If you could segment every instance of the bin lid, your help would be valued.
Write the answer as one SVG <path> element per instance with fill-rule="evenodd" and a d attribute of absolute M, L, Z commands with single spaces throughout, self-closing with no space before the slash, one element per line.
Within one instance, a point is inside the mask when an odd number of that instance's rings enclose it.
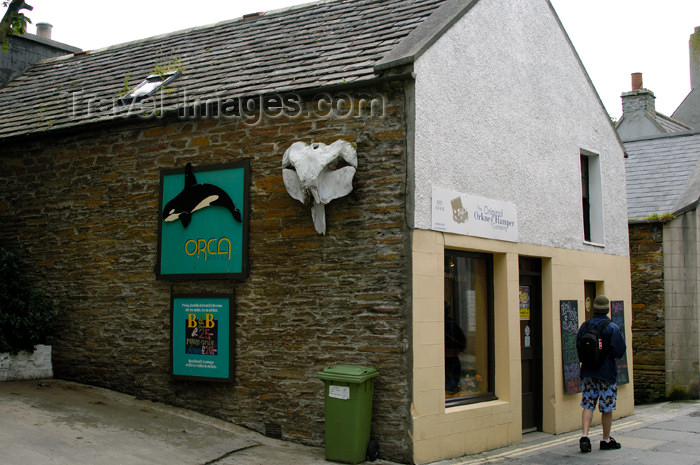
<path fill-rule="evenodd" d="M 347 382 L 360 384 L 372 378 L 376 377 L 379 373 L 376 368 L 364 366 L 346 365 L 336 365 L 338 366 L 327 367 L 317 374 L 319 379 L 323 380 Z"/>

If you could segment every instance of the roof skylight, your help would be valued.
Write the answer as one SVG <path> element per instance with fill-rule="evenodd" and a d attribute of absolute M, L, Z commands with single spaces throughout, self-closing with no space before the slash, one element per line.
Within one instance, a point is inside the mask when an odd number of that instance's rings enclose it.
<path fill-rule="evenodd" d="M 126 95 L 120 99 L 120 104 L 127 105 L 144 99 L 158 91 L 161 88 L 165 86 L 181 76 L 181 71 L 174 71 L 161 74 L 154 74 L 150 75 L 143 81 L 134 88 Z"/>

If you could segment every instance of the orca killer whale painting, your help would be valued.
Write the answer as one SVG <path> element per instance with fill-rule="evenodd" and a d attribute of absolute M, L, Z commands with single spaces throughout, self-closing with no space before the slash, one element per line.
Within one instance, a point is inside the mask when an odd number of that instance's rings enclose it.
<path fill-rule="evenodd" d="M 243 280 L 248 278 L 249 195 L 250 189 L 250 160 L 241 160 L 224 163 L 196 166 L 189 163 L 160 171 L 159 205 L 153 210 L 158 227 L 158 247 L 156 263 L 156 275 L 158 279 L 176 280 L 226 279 Z"/>
<path fill-rule="evenodd" d="M 193 213 L 202 209 L 215 206 L 223 207 L 229 210 L 236 221 L 241 222 L 241 213 L 229 196 L 223 189 L 214 185 L 204 183 L 198 184 L 190 162 L 185 165 L 185 180 L 183 190 L 165 205 L 162 214 L 163 220 L 167 222 L 177 221 L 179 219 L 185 229 L 190 224 Z"/>

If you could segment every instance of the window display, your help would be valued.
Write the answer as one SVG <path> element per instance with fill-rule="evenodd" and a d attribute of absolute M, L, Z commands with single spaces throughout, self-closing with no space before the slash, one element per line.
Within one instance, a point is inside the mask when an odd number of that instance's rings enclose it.
<path fill-rule="evenodd" d="M 448 403 L 461 403 L 479 400 L 484 396 L 492 397 L 492 337 L 492 268 L 490 255 L 451 251 L 445 251 L 445 258 L 445 395 Z"/>

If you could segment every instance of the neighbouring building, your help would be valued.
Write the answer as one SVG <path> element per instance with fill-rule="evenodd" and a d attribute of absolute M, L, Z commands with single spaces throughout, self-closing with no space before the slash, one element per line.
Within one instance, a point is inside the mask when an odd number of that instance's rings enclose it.
<path fill-rule="evenodd" d="M 628 156 L 626 160 L 627 191 L 632 281 L 635 400 L 639 403 L 686 396 L 698 398 L 700 381 L 700 279 L 699 260 L 700 240 L 697 210 L 700 193 L 700 135 L 699 129 L 700 102 L 697 97 L 700 74 L 698 70 L 698 38 L 700 34 L 697 29 L 690 39 L 691 92 L 670 118 L 655 111 L 654 93 L 643 87 L 641 72 L 632 74 L 632 92 L 622 93 L 623 115 L 617 127 Z"/>
<path fill-rule="evenodd" d="M 698 292 L 700 273 L 698 269 L 699 245 L 697 208 L 700 195 L 700 132 L 687 132 L 638 139 L 625 142 L 628 158 L 626 162 L 627 174 L 629 229 L 632 276 L 635 397 L 638 403 L 662 400 L 672 394 L 698 396 L 700 348 L 698 344 L 699 297 Z"/>
<path fill-rule="evenodd" d="M 692 131 L 692 127 L 680 121 L 676 120 L 656 111 L 655 96 L 652 91 L 643 87 L 643 73 L 631 73 L 632 91 L 621 94 L 623 113 L 616 127 L 618 133 L 622 141 L 634 140 L 645 137 L 679 132 Z"/>
<path fill-rule="evenodd" d="M 684 123 L 699 131 L 700 129 L 700 26 L 698 26 L 690 37 L 689 44 L 689 62 L 690 68 L 691 90 L 684 100 L 674 112 L 671 116 L 676 120 Z"/>
<path fill-rule="evenodd" d="M 53 341 L 55 375 L 191 408 L 276 437 L 321 446 L 324 440 L 324 387 L 316 374 L 328 365 L 351 364 L 377 367 L 371 433 L 379 442 L 383 459 L 420 464 L 520 442 L 527 430 L 562 433 L 580 428 L 577 362 L 571 339 L 596 294 L 608 295 L 630 342 L 632 316 L 623 147 L 592 84 L 551 4 L 545 0 L 338 0 L 308 4 L 40 62 L 0 90 L 0 211 L 2 244 L 19 248 L 33 276 L 63 310 L 62 327 Z M 620 382 L 616 417 L 634 413 L 633 382 Z M 230 357 L 224 374 L 177 375 L 184 364 L 206 371 L 221 354 Z M 226 308 L 221 319 L 196 316 L 199 308 Z M 317 153 L 333 155 L 315 159 L 316 173 L 301 167 Z M 633 369 L 631 353 L 624 368 Z"/>
<path fill-rule="evenodd" d="M 9 48 L 8 52 L 0 53 L 0 88 L 4 86 L 16 77 L 20 75 L 34 64 L 44 59 L 69 54 L 77 53 L 81 51 L 80 49 L 51 39 L 52 31 L 52 25 L 45 23 L 37 23 L 37 34 L 26 33 L 20 36 L 12 36 L 8 37 Z"/>

